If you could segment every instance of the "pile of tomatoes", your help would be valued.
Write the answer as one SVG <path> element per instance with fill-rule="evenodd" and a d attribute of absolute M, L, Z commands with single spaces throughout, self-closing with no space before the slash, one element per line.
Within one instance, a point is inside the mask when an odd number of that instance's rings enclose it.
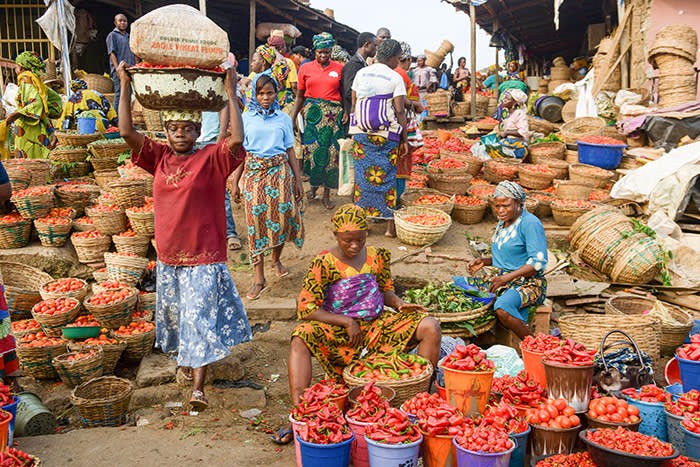
<path fill-rule="evenodd" d="M 548 399 L 537 409 L 528 409 L 526 413 L 527 420 L 530 424 L 550 428 L 564 429 L 576 427 L 580 425 L 580 420 L 576 413 L 575 409 L 567 404 L 566 400 L 561 399 Z"/>
<path fill-rule="evenodd" d="M 460 138 L 449 138 L 442 144 L 442 148 L 448 151 L 453 152 L 466 153 L 470 153 L 471 151 L 472 144 L 468 143 Z"/>
<path fill-rule="evenodd" d="M 67 313 L 73 310 L 80 303 L 77 299 L 70 297 L 66 297 L 62 298 L 58 298 L 41 301 L 34 305 L 32 310 L 35 314 L 50 316 Z"/>
<path fill-rule="evenodd" d="M 610 172 L 604 169 L 598 167 L 592 166 L 581 166 L 575 169 L 583 175 L 602 177 L 606 177 L 610 176 Z"/>
<path fill-rule="evenodd" d="M 73 208 L 67 207 L 57 207 L 59 208 L 54 208 L 50 209 L 48 216 L 55 217 L 73 217 L 75 211 Z"/>
<path fill-rule="evenodd" d="M 74 362 L 85 359 L 93 357 L 97 352 L 96 350 L 92 349 L 88 349 L 88 350 L 72 353 L 65 357 L 65 362 Z"/>
<path fill-rule="evenodd" d="M 594 431 L 589 431 L 586 435 L 587 439 L 594 443 L 609 449 L 626 453 L 643 456 L 660 457 L 671 456 L 674 452 L 673 446 L 669 443 L 661 441 L 654 437 L 619 427 L 615 429 L 598 429 Z"/>
<path fill-rule="evenodd" d="M 517 176 L 519 168 L 516 164 L 505 163 L 493 160 L 488 162 L 488 169 L 496 175 L 503 178 L 509 179 L 513 179 Z"/>
<path fill-rule="evenodd" d="M 129 208 L 129 211 L 132 212 L 140 213 L 151 212 L 153 211 L 153 204 L 151 203 L 147 203 L 140 207 L 133 207 Z"/>
<path fill-rule="evenodd" d="M 122 232 L 117 235 L 118 237 L 131 238 L 137 237 L 137 234 L 131 229 L 127 229 L 126 231 Z"/>
<path fill-rule="evenodd" d="M 134 294 L 133 290 L 129 289 L 118 289 L 116 290 L 107 290 L 101 293 L 95 295 L 88 299 L 88 303 L 92 305 L 110 305 L 121 302 L 129 298 Z"/>
<path fill-rule="evenodd" d="M 117 336 L 127 336 L 136 335 L 144 333 L 151 331 L 155 329 L 155 324 L 147 321 L 133 321 L 127 326 L 121 326 L 113 332 Z"/>
<path fill-rule="evenodd" d="M 469 193 L 474 196 L 481 198 L 487 198 L 493 195 L 496 187 L 493 185 L 475 185 L 469 189 Z"/>
<path fill-rule="evenodd" d="M 543 164 L 532 164 L 530 165 L 526 165 L 521 168 L 525 170 L 526 171 L 539 173 L 549 175 L 554 175 L 554 171 L 548 166 Z"/>
<path fill-rule="evenodd" d="M 26 221 L 20 214 L 16 213 L 9 213 L 11 214 L 4 215 L 0 217 L 0 224 L 13 224 L 18 222 L 22 222 Z"/>
<path fill-rule="evenodd" d="M 52 186 L 44 185 L 46 186 L 36 186 L 17 191 L 13 193 L 13 197 L 15 198 L 28 197 L 42 195 L 51 194 Z"/>
<path fill-rule="evenodd" d="M 85 282 L 79 279 L 75 278 L 62 278 L 50 282 L 42 286 L 42 289 L 48 292 L 55 293 L 66 293 L 76 291 L 81 289 L 87 286 Z"/>
<path fill-rule="evenodd" d="M 605 136 L 591 135 L 593 136 L 586 136 L 578 140 L 585 143 L 603 145 L 610 145 L 623 146 L 626 144 L 621 141 L 617 139 Z"/>
<path fill-rule="evenodd" d="M 27 348 L 37 348 L 61 345 L 66 342 L 61 338 L 48 337 L 41 331 L 37 332 L 28 334 L 20 338 L 20 346 Z"/>
<path fill-rule="evenodd" d="M 592 209 L 596 206 L 588 201 L 582 200 L 557 199 L 553 201 L 553 204 L 560 207 L 569 208 Z"/>
<path fill-rule="evenodd" d="M 602 398 L 591 400 L 589 405 L 589 409 L 587 415 L 592 418 L 602 422 L 629 423 L 637 423 L 640 419 L 640 411 L 636 406 L 629 404 L 625 400 L 612 397 L 602 397 Z"/>
<path fill-rule="evenodd" d="M 450 157 L 446 157 L 438 160 L 433 160 L 429 165 L 430 167 L 442 170 L 447 170 L 462 169 L 466 167 L 466 163 L 462 161 Z"/>
<path fill-rule="evenodd" d="M 445 368 L 462 371 L 486 372 L 495 370 L 495 363 L 486 357 L 486 352 L 474 344 L 470 344 L 466 346 L 462 345 L 456 346 L 452 353 L 445 357 L 441 364 Z"/>
<path fill-rule="evenodd" d="M 610 192 L 606 190 L 592 190 L 589 195 L 588 201 L 601 201 L 606 199 L 610 197 Z"/>
<path fill-rule="evenodd" d="M 412 215 L 404 218 L 406 222 L 413 224 L 425 226 L 439 226 L 444 225 L 448 222 L 447 218 L 440 215 Z"/>
<path fill-rule="evenodd" d="M 104 290 L 116 290 L 121 289 L 128 288 L 131 286 L 130 285 L 120 281 L 116 280 L 109 280 L 98 283 L 99 287 L 103 289 Z"/>
<path fill-rule="evenodd" d="M 32 319 L 23 319 L 25 320 L 13 321 L 11 323 L 11 328 L 13 332 L 20 332 L 32 330 L 40 330 L 40 324 L 36 320 Z"/>
<path fill-rule="evenodd" d="M 75 232 L 72 234 L 72 238 L 89 239 L 96 239 L 105 238 L 105 236 L 100 233 L 96 230 L 91 231 Z"/>
<path fill-rule="evenodd" d="M 87 216 L 82 216 L 75 219 L 74 222 L 77 223 L 92 225 L 94 224 L 91 218 Z"/>
<path fill-rule="evenodd" d="M 415 202 L 416 204 L 425 205 L 439 205 L 449 203 L 450 199 L 447 195 L 428 194 L 424 194 L 417 198 Z"/>
<path fill-rule="evenodd" d="M 88 346 L 89 345 L 114 345 L 119 343 L 118 340 L 110 337 L 105 334 L 101 334 L 95 338 L 88 338 L 80 341 L 76 341 L 76 344 Z"/>
<path fill-rule="evenodd" d="M 94 316 L 90 314 L 87 315 L 79 316 L 75 321 L 66 327 L 86 327 L 101 326 L 96 320 Z"/>

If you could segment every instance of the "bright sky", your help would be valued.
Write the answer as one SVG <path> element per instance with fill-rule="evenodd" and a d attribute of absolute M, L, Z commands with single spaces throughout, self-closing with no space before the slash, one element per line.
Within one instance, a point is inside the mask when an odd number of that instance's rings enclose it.
<path fill-rule="evenodd" d="M 437 0 L 311 0 L 311 6 L 318 9 L 330 8 L 334 10 L 336 20 L 354 28 L 360 32 L 367 31 L 375 33 L 379 27 L 385 26 L 390 30 L 394 39 L 405 41 L 411 44 L 413 55 L 423 53 L 425 48 L 434 52 L 445 38 L 455 44 L 454 61 L 455 67 L 458 58 L 462 56 L 467 57 L 467 66 L 470 67 L 470 20 L 468 15 L 458 11 L 450 4 Z M 477 70 L 487 67 L 495 61 L 495 49 L 488 46 L 489 36 L 477 26 Z M 503 63 L 502 53 L 500 63 Z"/>

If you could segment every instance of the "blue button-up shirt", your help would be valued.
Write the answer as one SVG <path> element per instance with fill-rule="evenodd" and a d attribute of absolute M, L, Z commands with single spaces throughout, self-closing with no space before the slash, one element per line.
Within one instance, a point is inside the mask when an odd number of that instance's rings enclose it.
<path fill-rule="evenodd" d="M 117 64 L 124 60 L 130 67 L 136 64 L 136 58 L 129 46 L 129 33 L 127 32 L 122 33 L 116 28 L 109 33 L 106 39 L 107 51 L 108 56 L 112 53 L 116 54 Z M 111 74 L 115 74 L 116 72 L 111 60 L 109 60 Z"/>

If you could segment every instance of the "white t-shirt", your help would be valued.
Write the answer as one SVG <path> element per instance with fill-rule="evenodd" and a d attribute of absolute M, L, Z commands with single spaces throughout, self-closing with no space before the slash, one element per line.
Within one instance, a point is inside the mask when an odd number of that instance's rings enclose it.
<path fill-rule="evenodd" d="M 400 75 L 383 63 L 376 63 L 363 68 L 358 71 L 353 82 L 352 89 L 356 94 L 357 99 L 380 95 L 405 96 L 406 92 L 405 86 L 403 80 Z"/>

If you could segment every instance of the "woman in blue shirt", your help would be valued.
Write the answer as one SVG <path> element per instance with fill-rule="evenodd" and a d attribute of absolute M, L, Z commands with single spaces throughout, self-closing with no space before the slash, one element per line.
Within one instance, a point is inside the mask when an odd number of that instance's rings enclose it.
<path fill-rule="evenodd" d="M 497 186 L 493 196 L 492 208 L 499 221 L 492 239 L 492 257 L 474 259 L 467 265 L 469 273 L 473 275 L 486 266 L 493 266 L 482 272 L 482 276 L 491 282 L 491 292 L 499 294 L 493 306 L 500 323 L 517 334 L 520 340 L 531 333 L 527 325 L 530 306 L 542 304 L 545 298 L 546 284 L 544 273 L 547 262 L 547 243 L 544 229 L 539 219 L 524 209 L 526 194 L 518 184 L 510 181 L 504 181 Z"/>
<path fill-rule="evenodd" d="M 248 299 L 256 300 L 267 288 L 264 273 L 264 252 L 272 250 L 271 257 L 277 277 L 284 277 L 290 273 L 280 260 L 285 241 L 291 241 L 298 247 L 303 246 L 304 234 L 300 205 L 303 195 L 300 167 L 295 155 L 293 127 L 290 117 L 282 111 L 276 98 L 278 90 L 277 83 L 268 70 L 256 76 L 251 84 L 252 91 L 246 112 L 242 115 L 244 130 L 244 147 L 247 152 L 245 168 L 234 173 L 234 199 L 240 203 L 239 180 L 243 176 L 243 187 L 242 196 L 245 207 L 250 257 L 255 269 L 255 282 L 247 294 Z"/>

